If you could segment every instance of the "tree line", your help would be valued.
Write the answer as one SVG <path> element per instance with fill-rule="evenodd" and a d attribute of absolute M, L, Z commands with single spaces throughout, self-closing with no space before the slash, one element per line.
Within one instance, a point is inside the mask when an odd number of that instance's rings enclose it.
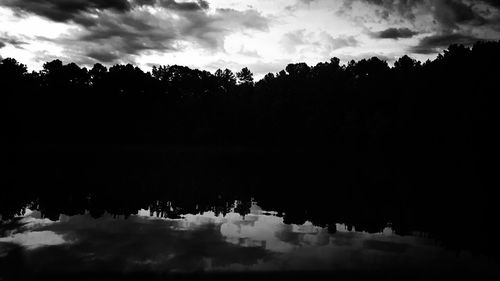
<path fill-rule="evenodd" d="M 98 215 L 104 211 L 128 215 L 140 206 L 146 208 L 157 201 L 181 204 L 205 202 L 204 198 L 224 198 L 229 202 L 255 196 L 265 209 L 283 211 L 291 222 L 320 217 L 315 223 L 322 224 L 320 220 L 347 222 L 367 228 L 376 220 L 378 229 L 390 219 L 398 229 L 419 230 L 430 229 L 445 236 L 454 234 L 468 222 L 474 222 L 486 245 L 497 238 L 488 229 L 498 210 L 498 201 L 491 182 L 495 182 L 494 157 L 498 83 L 500 75 L 500 41 L 494 42 L 478 42 L 472 46 L 451 45 L 433 60 L 422 63 L 407 56 L 400 57 L 392 66 L 376 57 L 342 64 L 338 58 L 312 66 L 302 63 L 289 64 L 283 71 L 268 74 L 255 83 L 251 71 L 245 68 L 236 73 L 226 69 L 213 73 L 177 65 L 157 66 L 148 73 L 130 64 L 107 67 L 97 63 L 90 69 L 58 60 L 45 63 L 41 71 L 28 72 L 26 66 L 11 58 L 3 59 L 0 64 L 1 97 L 6 110 L 7 168 L 0 199 L 0 213 L 6 218 L 11 217 L 32 202 L 38 202 L 39 208 L 54 216 L 67 209 L 68 213 L 80 212 L 85 205 Z M 324 205 L 333 211 L 321 215 Z"/>
<path fill-rule="evenodd" d="M 239 146 L 269 148 L 298 147 L 332 152 L 347 165 L 364 164 L 374 174 L 400 173 L 397 169 L 422 163 L 431 168 L 430 173 L 455 172 L 462 169 L 470 171 L 485 170 L 481 167 L 492 145 L 492 119 L 495 105 L 494 98 L 500 66 L 500 42 L 478 42 L 471 47 L 452 45 L 433 60 L 422 63 L 407 56 L 400 57 L 391 68 L 387 62 L 374 57 L 341 65 L 338 58 L 312 66 L 302 63 L 290 64 L 278 73 L 270 73 L 256 83 L 249 69 L 245 68 L 235 74 L 230 69 L 218 70 L 214 73 L 176 65 L 154 67 L 150 73 L 130 64 L 113 66 L 108 68 L 96 63 L 91 70 L 73 63 L 63 64 L 59 59 L 45 63 L 41 71 L 28 72 L 26 66 L 11 58 L 3 59 L 0 64 L 0 82 L 7 111 L 7 138 L 9 145 L 32 144 L 134 144 Z"/>
<path fill-rule="evenodd" d="M 272 145 L 323 145 L 332 146 L 367 141 L 380 144 L 394 142 L 393 135 L 403 142 L 431 134 L 446 138 L 476 129 L 476 123 L 486 121 L 495 78 L 498 73 L 498 42 L 479 42 L 471 48 L 453 44 L 434 60 L 422 63 L 407 56 L 400 57 L 391 68 L 386 62 L 375 57 L 341 65 L 338 57 L 311 67 L 304 63 L 289 64 L 285 69 L 275 74 L 270 73 L 255 84 L 250 69 L 244 68 L 235 74 L 229 68 L 212 73 L 177 65 L 153 67 L 150 73 L 130 64 L 107 67 L 96 63 L 91 70 L 73 63 L 63 64 L 59 59 L 45 63 L 41 71 L 28 73 L 26 66 L 11 58 L 2 59 L 0 66 L 0 79 L 7 103 L 9 120 L 8 139 L 11 143 L 121 143 L 132 144 L 155 143 L 161 144 Z"/>

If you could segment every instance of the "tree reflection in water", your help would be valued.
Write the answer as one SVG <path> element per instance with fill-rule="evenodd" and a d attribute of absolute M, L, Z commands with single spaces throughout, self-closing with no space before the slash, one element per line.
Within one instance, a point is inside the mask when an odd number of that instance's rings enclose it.
<path fill-rule="evenodd" d="M 243 216 L 250 210 L 252 197 L 265 210 L 273 210 L 288 224 L 302 225 L 306 220 L 335 233 L 335 224 L 341 223 L 360 231 L 381 232 L 389 223 L 397 234 L 406 235 L 416 231 L 428 233 L 448 247 L 457 250 L 466 249 L 490 255 L 496 255 L 500 246 L 490 223 L 496 220 L 498 206 L 491 192 L 465 181 L 462 185 L 443 182 L 443 178 L 427 180 L 417 179 L 410 184 L 371 174 L 365 169 L 366 163 L 347 163 L 340 165 L 332 160 L 338 155 L 325 148 L 311 148 L 307 150 L 288 148 L 277 149 L 229 147 L 155 147 L 150 149 L 132 146 L 59 146 L 30 146 L 20 147 L 12 150 L 13 160 L 6 178 L 9 188 L 3 189 L 0 198 L 0 214 L 5 221 L 10 219 L 27 207 L 40 211 L 43 217 L 56 221 L 61 213 L 69 216 L 88 213 L 96 219 L 105 213 L 127 217 L 142 209 L 150 210 L 160 217 L 177 218 L 185 214 L 196 214 L 209 211 L 224 215 L 230 212 L 236 199 L 241 203 L 233 210 Z M 469 224 L 475 225 L 474 231 L 467 231 Z"/>
<path fill-rule="evenodd" d="M 56 220 L 43 219 L 39 211 L 27 211 L 25 215 L 16 219 L 0 240 L 2 272 L 12 274 L 22 279 L 39 274 L 64 274 L 105 272 L 112 273 L 177 273 L 203 272 L 210 274 L 221 272 L 322 272 L 326 271 L 349 272 L 391 271 L 432 274 L 447 272 L 471 274 L 499 274 L 495 264 L 484 256 L 474 256 L 465 252 L 460 255 L 441 247 L 432 239 L 410 235 L 404 236 L 397 235 L 388 227 L 377 233 L 349 230 L 347 225 L 337 224 L 328 228 L 317 226 L 308 221 L 302 224 L 285 224 L 284 218 L 265 212 L 254 202 L 245 217 L 235 212 L 235 204 L 224 214 L 210 211 L 199 214 L 188 214 L 174 220 L 160 216 L 162 211 L 140 210 L 127 218 L 106 213 L 97 219 L 88 214 L 70 216 L 62 215 Z"/>

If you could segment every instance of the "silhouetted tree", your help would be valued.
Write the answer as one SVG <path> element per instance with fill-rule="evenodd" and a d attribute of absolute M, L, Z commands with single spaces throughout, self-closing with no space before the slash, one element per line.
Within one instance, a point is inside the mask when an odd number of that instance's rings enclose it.
<path fill-rule="evenodd" d="M 106 77 L 108 71 L 106 67 L 99 63 L 96 63 L 93 67 L 89 72 L 90 77 L 92 86 L 96 87 L 102 86 L 103 81 L 107 78 Z"/>
<path fill-rule="evenodd" d="M 214 77 L 215 75 L 216 79 L 218 84 L 222 88 L 224 92 L 227 92 L 231 90 L 236 84 L 236 77 L 232 71 L 228 69 L 223 70 L 219 69 L 215 72 Z"/>
<path fill-rule="evenodd" d="M 251 72 L 247 67 L 235 74 L 228 69 L 209 72 L 178 65 L 154 66 L 150 74 L 131 64 L 106 67 L 97 63 L 89 70 L 73 63 L 65 64 L 58 59 L 45 63 L 41 71 L 28 72 L 26 66 L 9 57 L 0 61 L 0 83 L 7 113 L 8 167 L 0 198 L 0 213 L 12 216 L 28 204 L 37 204 L 48 215 L 55 217 L 60 210 L 73 213 L 89 208 L 95 216 L 107 211 L 119 214 L 131 214 L 135 209 L 150 205 L 167 215 L 176 216 L 187 210 L 210 210 L 209 202 L 222 201 L 215 210 L 226 213 L 229 201 L 257 195 L 265 206 L 287 214 L 287 221 L 300 222 L 312 215 L 317 223 L 332 226 L 333 219 L 371 231 L 381 226 L 382 218 L 393 221 L 398 231 L 436 230 L 443 220 L 452 226 L 459 225 L 462 218 L 481 218 L 480 226 L 486 228 L 498 208 L 489 182 L 494 179 L 494 169 L 488 164 L 495 160 L 491 153 L 497 145 L 494 137 L 497 83 L 500 72 L 500 42 L 478 42 L 471 47 L 452 45 L 435 59 L 421 63 L 407 56 L 397 59 L 391 68 L 386 61 L 374 57 L 341 64 L 338 57 L 311 67 L 305 63 L 290 64 L 277 73 L 271 73 L 255 83 Z M 175 146 L 180 152 L 160 156 L 111 153 L 122 148 L 143 151 L 157 147 L 167 150 Z M 200 204 L 191 204 L 180 198 L 185 191 L 199 198 Z M 72 156 L 66 147 L 77 147 L 88 152 Z M 127 190 L 151 190 L 131 199 Z M 364 206 L 373 212 L 355 212 L 348 206 Z M 468 199 L 479 203 L 466 211 L 457 206 L 468 204 Z M 332 206 L 328 217 L 323 217 L 319 206 Z M 307 192 L 289 192 L 293 186 L 307 187 Z M 229 157 L 220 151 L 237 147 Z M 322 195 L 334 190 L 338 199 Z M 224 191 L 225 200 L 217 199 L 219 189 Z M 208 195 L 202 192 L 203 186 L 209 186 Z M 153 204 L 159 195 L 164 201 Z M 51 196 L 65 203 L 53 202 Z M 350 204 L 330 204 L 344 201 Z"/>
<path fill-rule="evenodd" d="M 240 84 L 253 84 L 254 79 L 253 78 L 253 74 L 249 69 L 245 67 L 241 71 L 236 73 L 236 75 Z"/>
<path fill-rule="evenodd" d="M 414 59 L 413 59 L 406 55 L 404 55 L 404 56 L 398 59 L 394 64 L 394 70 L 396 71 L 405 72 L 409 72 L 415 69 L 415 68 L 419 68 L 421 65 L 422 64 Z"/>
<path fill-rule="evenodd" d="M 10 58 L 6 58 L 0 61 L 0 76 L 3 82 L 17 82 L 27 73 L 27 69 L 26 65 L 20 63 L 15 60 L 16 59 Z"/>

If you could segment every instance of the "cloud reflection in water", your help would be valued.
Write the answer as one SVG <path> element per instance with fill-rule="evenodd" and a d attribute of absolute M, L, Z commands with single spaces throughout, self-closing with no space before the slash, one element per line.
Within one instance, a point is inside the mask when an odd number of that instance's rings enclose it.
<path fill-rule="evenodd" d="M 471 271 L 480 271 L 489 265 L 484 259 L 473 258 L 467 254 L 458 256 L 437 246 L 432 240 L 410 236 L 400 236 L 387 229 L 382 233 L 374 234 L 346 230 L 344 225 L 337 225 L 337 233 L 331 234 L 324 228 L 315 226 L 308 222 L 302 225 L 285 225 L 282 218 L 263 212 L 254 204 L 250 214 L 243 217 L 236 213 L 229 213 L 224 216 L 209 212 L 197 215 L 186 215 L 181 219 L 169 219 L 150 216 L 149 210 L 140 210 L 138 214 L 125 219 L 105 215 L 97 220 L 88 215 L 67 216 L 63 215 L 55 222 L 40 218 L 38 212 L 31 212 L 19 221 L 19 227 L 0 238 L 0 265 L 10 257 L 7 245 L 16 244 L 23 248 L 24 258 L 10 262 L 19 262 L 19 268 L 42 271 L 68 273 L 77 272 L 116 272 L 120 273 L 141 272 L 243 271 L 340 270 L 405 269 L 412 271 L 425 269 L 456 268 Z"/>

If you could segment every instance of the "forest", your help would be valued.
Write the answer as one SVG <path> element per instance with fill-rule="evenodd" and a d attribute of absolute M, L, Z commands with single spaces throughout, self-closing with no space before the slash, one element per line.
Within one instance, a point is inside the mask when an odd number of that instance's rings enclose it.
<path fill-rule="evenodd" d="M 72 63 L 64 64 L 59 60 L 44 63 L 42 71 L 28 73 L 26 66 L 11 58 L 4 58 L 0 65 L 0 81 L 8 115 L 7 139 L 10 144 L 177 144 L 276 146 L 319 146 L 334 147 L 375 145 L 377 150 L 386 151 L 388 147 L 445 144 L 451 149 L 480 140 L 489 119 L 491 101 L 499 68 L 499 42 L 479 42 L 471 48 L 453 44 L 434 60 L 421 63 L 407 56 L 400 57 L 392 67 L 376 57 L 342 65 L 337 57 L 311 67 L 304 63 L 289 64 L 285 69 L 275 74 L 270 73 L 255 83 L 249 69 L 245 68 L 235 74 L 227 69 L 212 73 L 177 65 L 153 67 L 150 73 L 130 64 L 113 66 L 108 69 L 97 62 L 90 70 Z"/>
<path fill-rule="evenodd" d="M 260 199 L 265 208 L 286 212 L 290 221 L 304 221 L 325 208 L 336 208 L 337 217 L 328 219 L 358 224 L 379 222 L 374 231 L 383 227 L 388 218 L 400 229 L 453 232 L 470 222 L 484 229 L 491 223 L 498 205 L 491 182 L 495 181 L 494 156 L 498 85 L 500 74 L 500 41 L 494 42 L 478 42 L 472 46 L 451 45 L 434 59 L 422 63 L 406 55 L 396 60 L 392 66 L 377 57 L 341 64 L 338 58 L 312 66 L 302 63 L 289 64 L 285 69 L 256 81 L 248 67 L 236 72 L 226 69 L 212 73 L 177 65 L 155 66 L 149 73 L 130 64 L 106 67 L 98 63 L 90 69 L 58 60 L 45 63 L 42 70 L 29 72 L 26 66 L 12 58 L 4 58 L 0 64 L 0 83 L 6 119 L 4 127 L 8 165 L 0 199 L 0 213 L 6 218 L 13 216 L 29 203 L 38 202 L 38 208 L 57 216 L 59 212 L 78 213 L 98 203 L 97 213 L 132 214 L 140 207 L 147 208 L 160 197 L 171 203 L 188 204 L 183 198 L 189 195 L 214 205 L 222 193 L 228 195 L 226 202 L 262 195 Z M 344 210 L 346 206 L 364 206 L 356 213 Z M 86 203 L 90 193 L 97 201 Z M 494 236 L 483 236 L 484 241 L 492 241 Z M 334 198 L 323 195 L 334 191 Z"/>

